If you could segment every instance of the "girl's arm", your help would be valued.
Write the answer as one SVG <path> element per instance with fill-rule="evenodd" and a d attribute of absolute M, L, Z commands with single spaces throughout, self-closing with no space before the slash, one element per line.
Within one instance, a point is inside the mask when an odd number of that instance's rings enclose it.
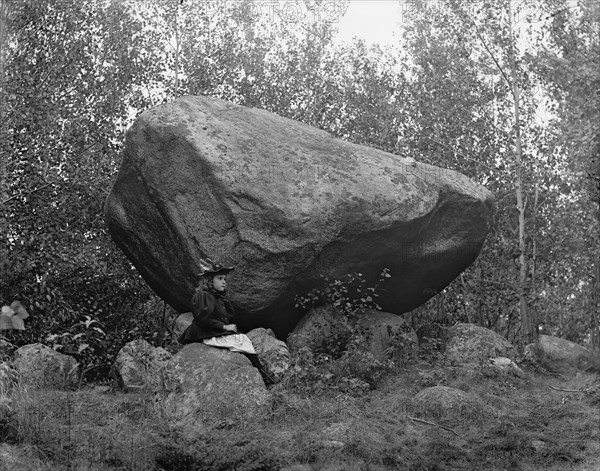
<path fill-rule="evenodd" d="M 192 300 L 192 311 L 194 319 L 203 327 L 213 330 L 224 330 L 224 323 L 214 318 L 213 315 L 216 303 L 216 297 L 205 291 L 199 291 L 194 296 Z"/>

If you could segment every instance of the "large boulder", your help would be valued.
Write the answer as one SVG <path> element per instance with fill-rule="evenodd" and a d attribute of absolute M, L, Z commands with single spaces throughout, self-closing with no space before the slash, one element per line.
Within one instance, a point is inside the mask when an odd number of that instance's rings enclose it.
<path fill-rule="evenodd" d="M 256 417 L 264 413 L 269 403 L 269 395 L 262 377 L 258 371 L 243 354 L 208 346 L 201 343 L 194 343 L 186 345 L 165 364 L 162 373 L 163 377 L 158 391 L 163 398 L 162 404 L 167 418 L 173 423 L 186 427 L 199 427 L 214 420 L 241 417 Z"/>
<path fill-rule="evenodd" d="M 531 344 L 526 347 L 526 352 L 543 367 L 552 372 L 563 374 L 573 374 L 580 370 L 585 371 L 600 372 L 600 356 L 578 344 L 565 339 L 544 335 L 540 335 L 538 340 L 535 344 Z"/>
<path fill-rule="evenodd" d="M 13 364 L 19 376 L 22 385 L 35 389 L 51 388 L 58 389 L 68 389 L 76 385 L 79 375 L 79 365 L 73 357 L 62 354 L 43 344 L 36 343 L 23 346 L 16 350 L 14 356 Z"/>
<path fill-rule="evenodd" d="M 263 110 L 248 108 L 213 98 L 186 96 L 143 112 L 127 132 L 121 167 L 105 204 L 105 219 L 111 236 L 156 293 L 181 313 L 189 310 L 201 258 L 208 257 L 237 267 L 231 275 L 232 299 L 244 313 L 250 314 L 245 330 L 258 326 L 271 327 L 281 339 L 291 331 L 302 315 L 294 307 L 294 298 L 321 284 L 323 273 L 337 279 L 351 272 L 361 272 L 367 280 L 376 280 L 383 267 L 390 268 L 392 276 L 378 300 L 384 311 L 399 314 L 416 308 L 442 289 L 476 259 L 491 225 L 493 206 L 493 194 L 460 173 L 417 162 L 408 156 L 403 157 L 334 138 L 328 133 Z"/>
<path fill-rule="evenodd" d="M 493 331 L 477 325 L 466 323 L 459 323 L 450 328 L 448 332 L 449 339 L 446 345 L 445 354 L 448 359 L 453 363 L 458 364 L 471 364 L 488 365 L 493 358 L 502 357 L 512 360 L 516 358 L 517 352 L 514 346 L 500 335 Z"/>
<path fill-rule="evenodd" d="M 142 339 L 138 339 L 128 343 L 119 350 L 112 370 L 114 375 L 123 389 L 128 391 L 153 390 L 157 388 L 160 381 L 160 372 L 166 362 L 171 359 L 172 355 L 161 347 L 154 347 L 146 341 Z"/>

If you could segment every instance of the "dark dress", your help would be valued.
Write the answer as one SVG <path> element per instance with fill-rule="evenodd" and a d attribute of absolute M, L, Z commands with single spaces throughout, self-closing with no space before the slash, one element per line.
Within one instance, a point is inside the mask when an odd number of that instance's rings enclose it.
<path fill-rule="evenodd" d="M 234 323 L 236 317 L 234 308 L 230 301 L 226 298 L 225 294 L 210 289 L 206 291 L 202 290 L 195 293 L 192 299 L 192 307 L 193 321 L 178 339 L 181 344 L 185 344 L 195 342 L 201 342 L 205 339 L 233 334 L 234 332 L 223 330 L 223 325 Z"/>

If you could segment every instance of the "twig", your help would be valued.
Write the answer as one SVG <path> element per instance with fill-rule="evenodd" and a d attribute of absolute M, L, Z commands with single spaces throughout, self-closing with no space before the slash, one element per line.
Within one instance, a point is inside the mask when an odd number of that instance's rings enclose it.
<path fill-rule="evenodd" d="M 30 195 L 47 187 L 53 184 L 55 182 L 51 182 L 42 186 L 29 191 L 22 194 L 18 194 L 11 197 L 5 200 L 0 202 L 0 205 L 3 205 L 14 199 L 15 199 L 20 196 L 26 195 Z"/>
<path fill-rule="evenodd" d="M 450 428 L 435 423 L 420 419 L 409 416 L 407 416 L 410 420 L 421 423 L 438 427 L 451 432 L 455 435 L 459 437 L 461 436 L 454 430 Z"/>
<path fill-rule="evenodd" d="M 584 388 L 584 389 L 575 390 L 567 389 L 563 389 L 551 386 L 550 384 L 549 387 L 549 388 L 559 391 L 576 393 L 577 392 L 586 392 L 592 389 L 593 387 Z"/>

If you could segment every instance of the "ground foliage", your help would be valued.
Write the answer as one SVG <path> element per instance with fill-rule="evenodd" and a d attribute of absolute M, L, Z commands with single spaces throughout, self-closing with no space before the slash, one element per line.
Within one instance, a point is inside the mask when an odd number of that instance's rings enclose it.
<path fill-rule="evenodd" d="M 271 407 L 264 417 L 250 421 L 234 414 L 223 416 L 219 422 L 204 423 L 201 418 L 194 434 L 167 423 L 159 412 L 160 408 L 152 396 L 114 391 L 107 387 L 86 387 L 76 391 L 27 391 L 19 387 L 16 377 L 1 385 L 11 385 L 0 390 L 3 400 L 0 404 L 0 433 L 3 458 L 12 457 L 14 463 L 36 469 L 162 470 L 166 471 L 214 469 L 229 470 L 334 469 L 355 470 L 527 470 L 580 471 L 597 469 L 600 440 L 598 425 L 600 380 L 597 375 L 587 374 L 565 377 L 546 374 L 523 366 L 527 376 L 519 377 L 481 365 L 461 366 L 444 365 L 439 356 L 433 364 L 420 352 L 409 366 L 387 376 L 376 389 L 358 395 L 335 391 L 300 392 L 282 384 L 271 389 Z M 456 387 L 481 398 L 486 407 L 479 413 L 420 410 L 411 400 L 422 389 L 437 385 Z"/>

